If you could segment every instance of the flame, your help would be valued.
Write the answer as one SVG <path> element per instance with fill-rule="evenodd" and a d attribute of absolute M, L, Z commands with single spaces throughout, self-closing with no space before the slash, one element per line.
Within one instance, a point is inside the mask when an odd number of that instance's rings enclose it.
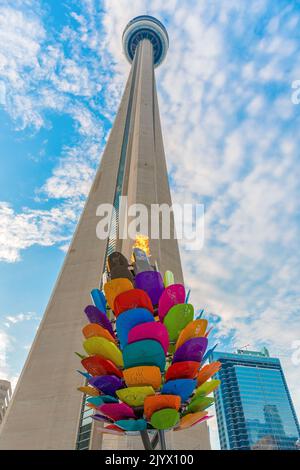
<path fill-rule="evenodd" d="M 143 250 L 147 255 L 149 257 L 151 256 L 149 244 L 149 237 L 145 236 L 146 235 L 139 234 L 138 236 L 137 234 L 135 241 L 133 245 L 133 248 L 139 248 Z"/>

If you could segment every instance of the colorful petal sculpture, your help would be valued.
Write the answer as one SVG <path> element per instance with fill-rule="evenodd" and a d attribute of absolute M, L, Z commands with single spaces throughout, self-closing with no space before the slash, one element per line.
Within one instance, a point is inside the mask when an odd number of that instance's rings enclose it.
<path fill-rule="evenodd" d="M 122 253 L 115 251 L 108 256 L 108 260 L 107 261 L 110 273 L 115 269 L 121 266 L 123 266 L 127 268 L 129 267 L 129 264 L 127 259 Z"/>
<path fill-rule="evenodd" d="M 164 286 L 167 287 L 173 284 L 174 284 L 175 280 L 174 282 L 174 276 L 172 272 L 170 271 L 166 271 L 164 274 Z"/>
<path fill-rule="evenodd" d="M 152 365 L 156 366 L 160 368 L 161 372 L 164 372 L 166 363 L 165 353 L 160 343 L 156 341 L 152 340 L 144 340 L 129 344 L 124 347 L 123 351 L 124 369 L 144 365 Z"/>
<path fill-rule="evenodd" d="M 96 430 L 100 433 L 114 435 L 123 435 L 125 434 L 123 430 L 117 426 L 111 424 L 111 425 L 106 426 L 103 428 L 99 428 Z"/>
<path fill-rule="evenodd" d="M 89 380 L 92 376 L 92 375 L 86 372 L 85 372 L 78 370 L 77 371 L 78 373 L 84 377 L 85 377 L 85 379 Z"/>
<path fill-rule="evenodd" d="M 114 336 L 114 332 L 111 323 L 107 317 L 106 314 L 101 311 L 96 307 L 91 305 L 90 305 L 85 308 L 85 312 L 91 324 L 92 323 L 96 323 L 102 326 L 106 329 Z"/>
<path fill-rule="evenodd" d="M 99 390 L 104 394 L 115 396 L 117 390 L 123 387 L 123 383 L 120 378 L 117 377 L 113 375 L 102 375 L 104 376 L 94 377 L 90 378 L 89 381 L 90 384 Z"/>
<path fill-rule="evenodd" d="M 206 319 L 201 319 L 199 320 L 195 320 L 188 323 L 187 325 L 181 332 L 176 343 L 176 349 L 178 349 L 183 343 L 192 338 L 205 336 L 205 333 L 207 326 L 208 323 Z"/>
<path fill-rule="evenodd" d="M 154 389 L 150 386 L 139 386 L 137 387 L 127 387 L 116 391 L 116 395 L 117 395 L 119 399 L 130 406 L 134 407 L 143 406 L 146 397 L 151 395 L 155 395 L 155 393 Z"/>
<path fill-rule="evenodd" d="M 202 358 L 207 346 L 208 340 L 204 336 L 200 338 L 192 338 L 187 341 L 175 351 L 173 358 L 173 363 L 185 361 L 190 360 L 192 361 L 201 362 Z"/>
<path fill-rule="evenodd" d="M 201 420 L 206 416 L 207 416 L 207 412 L 205 411 L 198 411 L 200 412 L 191 413 L 184 415 L 180 420 L 180 422 L 178 428 L 175 430 L 181 429 L 185 429 L 190 427 L 197 423 L 197 422 Z"/>
<path fill-rule="evenodd" d="M 195 378 L 200 367 L 200 362 L 192 361 L 181 361 L 183 362 L 178 362 L 171 365 L 169 367 L 166 372 L 166 381 L 174 379 L 183 378 L 191 379 Z"/>
<path fill-rule="evenodd" d="M 153 396 L 149 396 L 145 398 L 144 405 L 144 413 L 145 417 L 149 420 L 154 412 L 162 409 L 169 408 L 173 408 L 177 411 L 179 410 L 181 403 L 181 399 L 179 396 L 171 395 L 155 395 Z"/>
<path fill-rule="evenodd" d="M 205 354 L 202 359 L 202 363 L 204 364 L 211 355 L 217 346 L 217 345 L 218 344 L 214 345 L 211 349 L 207 350 Z"/>
<path fill-rule="evenodd" d="M 128 261 L 125 256 L 118 252 L 114 252 L 108 256 L 108 265 L 110 273 L 110 277 L 113 281 L 113 279 L 126 278 L 131 281 L 133 281 L 133 277 L 132 273 L 129 269 L 129 266 Z"/>
<path fill-rule="evenodd" d="M 111 423 L 111 420 L 107 417 L 98 413 L 95 413 L 92 417 L 94 420 L 106 423 Z"/>
<path fill-rule="evenodd" d="M 183 304 L 178 304 L 170 308 L 170 309 L 163 319 L 163 323 L 166 327 L 169 334 L 169 338 L 171 342 L 175 342 L 177 339 L 181 331 L 193 320 L 194 316 L 194 309 L 191 304 L 181 303 Z"/>
<path fill-rule="evenodd" d="M 144 290 L 149 296 L 153 305 L 157 305 L 161 295 L 164 290 L 164 286 L 162 278 L 160 273 L 155 271 L 146 271 L 137 274 L 135 278 L 135 287 Z"/>
<path fill-rule="evenodd" d="M 81 386 L 83 387 L 78 387 L 78 390 L 85 394 L 89 396 L 96 397 L 94 396 L 99 396 L 99 391 L 93 387 L 87 386 Z"/>
<path fill-rule="evenodd" d="M 91 297 L 95 306 L 101 311 L 106 312 L 106 300 L 104 295 L 103 292 L 98 289 L 92 289 L 91 293 Z"/>
<path fill-rule="evenodd" d="M 114 421 L 125 419 L 135 418 L 135 414 L 131 407 L 127 405 L 124 403 L 115 403 L 111 404 L 104 404 L 99 407 L 99 411 L 106 416 Z"/>
<path fill-rule="evenodd" d="M 192 424 L 187 425 L 183 425 L 185 426 L 183 427 L 182 428 L 180 423 L 179 426 L 175 427 L 174 431 L 179 431 L 183 429 L 189 428 L 201 423 L 210 419 L 214 416 L 211 415 L 205 415 L 204 417 L 194 421 L 193 419 Z M 183 416 L 182 420 L 185 416 L 189 416 L 194 415 L 202 412 L 197 412 L 187 415 Z"/>
<path fill-rule="evenodd" d="M 220 380 L 214 380 L 214 379 L 207 382 L 206 382 L 197 388 L 195 391 L 194 397 L 206 396 L 207 395 L 213 392 L 220 384 Z"/>
<path fill-rule="evenodd" d="M 148 385 L 152 386 L 155 390 L 160 389 L 162 381 L 161 372 L 158 366 L 146 366 L 142 365 L 144 366 L 140 366 L 129 368 L 123 371 L 124 378 L 125 382 L 128 387 L 135 386 L 144 386 Z"/>
<path fill-rule="evenodd" d="M 215 347 L 208 350 L 208 322 L 201 315 L 194 319 L 194 307 L 188 303 L 189 295 L 182 284 L 176 284 L 172 272 L 166 271 L 163 277 L 150 262 L 146 254 L 139 248 L 134 248 L 134 265 L 130 266 L 127 259 L 120 253 L 116 252 L 108 256 L 108 281 L 104 286 L 105 297 L 100 289 L 92 289 L 91 294 L 94 305 L 87 306 L 85 310 L 89 323 L 82 330 L 84 337 L 83 347 L 89 357 L 77 353 L 86 372 L 78 371 L 85 379 L 87 383 L 77 389 L 86 395 L 86 403 L 94 412 L 93 419 L 106 424 L 97 430 L 102 433 L 135 435 L 141 433 L 144 442 L 145 432 L 157 430 L 161 433 L 170 429 L 178 431 L 189 428 L 210 418 L 206 409 L 213 404 L 214 398 L 209 396 L 220 384 L 220 380 L 210 379 L 222 366 L 219 362 L 203 365 Z"/>
<path fill-rule="evenodd" d="M 91 399 L 87 399 L 87 404 L 94 405 L 92 406 L 98 407 L 105 403 L 118 403 L 118 400 L 115 398 L 109 395 L 98 395 L 100 396 L 89 398 Z"/>
<path fill-rule="evenodd" d="M 176 426 L 179 421 L 180 416 L 179 412 L 174 409 L 170 408 L 166 408 L 155 412 L 151 417 L 151 418 L 150 422 L 153 428 L 161 430 L 171 429 Z"/>
<path fill-rule="evenodd" d="M 131 290 L 124 292 L 120 294 L 115 298 L 114 305 L 114 313 L 117 318 L 123 311 L 139 308 L 144 308 L 148 310 L 153 314 L 153 306 L 151 302 L 150 298 L 146 292 L 140 289 L 131 289 Z"/>
<path fill-rule="evenodd" d="M 162 394 L 166 394 L 179 395 L 181 398 L 181 402 L 185 402 L 189 399 L 193 392 L 195 388 L 196 382 L 196 380 L 192 379 L 177 379 L 175 380 L 171 380 L 165 383 L 162 388 L 161 391 Z"/>
<path fill-rule="evenodd" d="M 159 317 L 161 321 L 162 321 L 171 308 L 175 305 L 180 304 L 185 304 L 185 289 L 183 285 L 179 284 L 174 284 L 165 288 L 160 297 L 158 307 Z"/>
<path fill-rule="evenodd" d="M 82 332 L 86 339 L 97 336 L 105 338 L 112 342 L 116 344 L 116 338 L 112 336 L 108 330 L 96 323 L 91 323 L 87 325 L 82 329 Z"/>
<path fill-rule="evenodd" d="M 87 339 L 83 342 L 83 346 L 86 352 L 91 355 L 98 355 L 112 361 L 117 367 L 123 367 L 123 359 L 122 354 L 119 348 L 113 343 L 105 338 L 101 337 L 92 337 Z"/>
<path fill-rule="evenodd" d="M 110 308 L 113 309 L 115 299 L 118 295 L 131 289 L 133 289 L 133 285 L 131 281 L 126 278 L 118 278 L 106 283 L 104 286 L 105 295 L 106 295 L 107 302 Z"/>
<path fill-rule="evenodd" d="M 169 344 L 169 336 L 167 328 L 159 322 L 146 323 L 148 324 L 143 323 L 138 325 L 134 327 L 129 331 L 128 338 L 128 344 L 145 339 L 151 339 L 159 342 L 164 350 L 166 355 L 168 350 Z"/>
<path fill-rule="evenodd" d="M 128 310 L 119 315 L 116 321 L 116 328 L 121 347 L 122 348 L 127 345 L 128 339 L 128 335 L 131 329 L 137 325 L 143 323 L 154 322 L 153 314 L 149 311 L 143 308 L 136 308 L 134 309 Z"/>
<path fill-rule="evenodd" d="M 216 373 L 218 372 L 221 367 L 221 362 L 217 361 L 216 361 L 202 367 L 199 372 L 197 376 L 197 385 L 199 386 L 206 382 L 206 381 Z"/>
<path fill-rule="evenodd" d="M 82 360 L 81 362 L 83 366 L 87 371 L 90 375 L 94 376 L 109 375 L 115 375 L 118 377 L 122 378 L 123 374 L 116 366 L 113 362 L 100 356 L 94 355 L 95 356 L 90 356 Z"/>
<path fill-rule="evenodd" d="M 153 271 L 154 269 L 153 268 L 150 264 L 148 257 L 145 251 L 144 252 L 141 248 L 135 247 L 133 250 L 134 265 L 134 269 L 135 275 L 142 272 L 149 271 Z"/>
<path fill-rule="evenodd" d="M 142 431 L 147 429 L 147 424 L 146 420 L 142 419 L 138 419 L 136 420 L 132 419 L 128 419 L 126 420 L 122 420 L 116 421 L 116 425 L 123 429 L 123 430 L 132 432 L 137 431 Z"/>
<path fill-rule="evenodd" d="M 211 406 L 214 402 L 215 401 L 214 398 L 210 397 L 201 397 L 201 396 L 196 398 L 191 401 L 187 408 L 187 412 L 191 412 L 202 411 Z"/>

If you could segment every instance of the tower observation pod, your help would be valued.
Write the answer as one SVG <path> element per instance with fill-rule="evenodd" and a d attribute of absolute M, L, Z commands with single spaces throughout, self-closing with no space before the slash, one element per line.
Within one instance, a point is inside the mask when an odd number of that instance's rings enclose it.
<path fill-rule="evenodd" d="M 172 205 L 160 119 L 156 87 L 155 70 L 165 59 L 169 45 L 168 33 L 162 23 L 152 16 L 142 15 L 131 20 L 125 28 L 122 39 L 124 53 L 131 66 L 119 107 L 82 213 L 41 322 L 0 430 L 0 449 L 30 449 L 35 450 L 62 449 L 128 449 L 139 448 L 141 439 L 133 436 L 116 436 L 97 432 L 97 426 L 103 425 L 91 419 L 92 409 L 87 406 L 87 397 L 77 390 L 87 386 L 87 377 L 75 372 L 78 367 L 78 357 L 74 354 L 82 343 L 82 329 L 85 324 L 84 313 L 86 306 L 95 302 L 90 291 L 102 290 L 109 255 L 116 251 L 130 259 L 135 240 L 123 231 L 128 224 L 120 208 L 121 201 L 126 199 L 127 206 L 142 205 L 147 207 L 151 264 L 156 265 L 161 273 L 172 271 L 176 283 L 184 283 L 173 214 L 170 212 L 170 237 L 153 237 L 151 230 L 151 205 Z M 208 426 L 204 422 L 198 429 L 167 433 L 168 448 L 179 449 L 210 449 Z M 108 237 L 100 237 L 97 230 L 100 221 L 99 207 L 113 205 L 115 216 L 111 218 Z"/>
<path fill-rule="evenodd" d="M 147 39 L 151 42 L 153 49 L 153 59 L 154 67 L 158 66 L 162 63 L 166 56 L 169 45 L 169 40 L 167 30 L 160 21 L 153 17 L 144 15 L 135 18 L 129 22 L 124 31 L 122 39 L 123 41 L 123 49 L 127 59 L 131 63 L 133 61 L 136 49 L 138 45 L 142 40 Z"/>

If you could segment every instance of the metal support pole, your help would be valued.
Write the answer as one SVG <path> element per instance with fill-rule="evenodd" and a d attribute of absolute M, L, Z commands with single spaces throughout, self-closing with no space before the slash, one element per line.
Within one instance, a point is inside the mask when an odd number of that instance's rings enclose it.
<path fill-rule="evenodd" d="M 159 441 L 159 435 L 157 431 L 151 441 L 152 449 L 154 450 L 156 447 Z"/>
<path fill-rule="evenodd" d="M 156 432 L 151 440 L 147 431 L 148 430 L 143 430 L 145 431 L 140 431 L 140 433 L 143 443 L 145 450 L 155 450 L 155 449 L 160 441 L 159 436 L 159 432 Z"/>
<path fill-rule="evenodd" d="M 166 450 L 166 445 L 165 434 L 163 430 L 159 430 L 158 432 L 159 436 L 160 446 L 161 450 Z"/>
<path fill-rule="evenodd" d="M 140 433 L 143 443 L 145 450 L 153 450 L 152 444 L 149 438 L 149 436 L 147 430 L 142 430 L 144 431 L 140 431 Z"/>

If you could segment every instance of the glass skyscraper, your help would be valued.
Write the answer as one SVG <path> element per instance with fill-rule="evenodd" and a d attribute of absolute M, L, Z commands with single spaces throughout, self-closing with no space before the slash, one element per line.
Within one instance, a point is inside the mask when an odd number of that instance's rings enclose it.
<path fill-rule="evenodd" d="M 221 361 L 222 367 L 215 377 L 221 380 L 221 385 L 215 393 L 216 405 L 216 411 L 221 449 L 226 450 L 296 450 L 300 434 L 298 421 L 279 359 L 270 357 L 268 351 L 264 348 L 261 352 L 240 350 L 236 354 L 215 352 L 211 355 L 210 361 Z"/>

